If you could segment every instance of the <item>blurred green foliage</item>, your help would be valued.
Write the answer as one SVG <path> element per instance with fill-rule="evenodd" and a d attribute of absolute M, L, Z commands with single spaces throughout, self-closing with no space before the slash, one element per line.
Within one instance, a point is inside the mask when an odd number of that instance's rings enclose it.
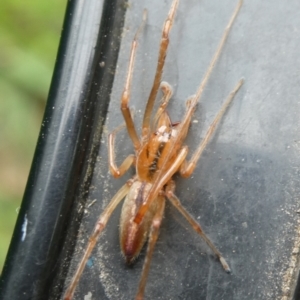
<path fill-rule="evenodd" d="M 25 1 L 17 0 L 5 0 L 1 2 L 0 19 L 0 144 L 0 270 L 3 265 L 13 231 L 18 211 L 25 187 L 38 135 L 52 75 L 66 6 L 66 2 L 60 0 L 44 1 L 29 0 Z"/>

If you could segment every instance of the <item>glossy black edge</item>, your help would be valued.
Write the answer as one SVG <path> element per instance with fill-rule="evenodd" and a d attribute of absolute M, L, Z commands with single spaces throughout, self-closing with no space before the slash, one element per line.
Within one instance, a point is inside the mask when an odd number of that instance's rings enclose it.
<path fill-rule="evenodd" d="M 76 208 L 75 202 L 85 201 L 93 166 L 100 144 L 103 123 L 106 115 L 117 60 L 126 4 L 124 0 L 109 0 L 105 1 L 93 0 L 74 0 L 68 2 L 60 45 L 42 125 L 24 196 L 0 282 L 0 299 L 56 299 L 61 296 L 62 286 L 69 262 L 67 257 L 71 256 L 76 235 L 82 215 Z"/>

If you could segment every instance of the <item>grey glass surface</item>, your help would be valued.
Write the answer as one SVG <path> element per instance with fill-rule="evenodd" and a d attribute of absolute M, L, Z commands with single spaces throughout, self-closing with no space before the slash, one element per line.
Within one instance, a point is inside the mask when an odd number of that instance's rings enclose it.
<path fill-rule="evenodd" d="M 245 82 L 220 125 L 213 139 L 202 156 L 192 177 L 185 180 L 176 175 L 176 193 L 190 213 L 199 221 L 205 231 L 226 258 L 232 269 L 232 274 L 227 275 L 205 244 L 171 205 L 167 205 L 159 239 L 154 254 L 144 299 L 226 299 L 231 300 L 256 299 L 289 299 L 288 286 L 292 295 L 300 237 L 299 229 L 300 102 L 300 32 L 300 1 L 253 1 L 245 1 L 232 29 L 221 56 L 209 81 L 195 115 L 186 143 L 192 154 L 227 96 L 241 77 Z M 204 1 L 190 0 L 180 2 L 171 34 L 171 39 L 163 79 L 173 86 L 175 92 L 168 109 L 173 122 L 179 121 L 184 113 L 186 99 L 196 91 L 216 48 L 237 1 Z M 134 73 L 130 106 L 134 108 L 137 127 L 140 133 L 141 121 L 145 105 L 153 79 L 162 25 L 171 4 L 167 1 L 129 1 L 114 86 L 106 122 L 106 133 L 110 132 L 123 122 L 119 106 L 127 68 L 132 39 L 142 19 L 143 9 L 148 8 L 148 20 L 140 38 Z M 119 247 L 118 226 L 120 207 L 117 208 L 90 259 L 75 294 L 75 299 L 84 299 L 84 295 L 92 295 L 92 299 L 134 299 L 145 255 L 144 250 L 132 267 L 126 266 Z M 81 257 L 89 236 L 99 215 L 115 193 L 134 173 L 133 169 L 116 181 L 109 172 L 107 160 L 107 137 L 104 135 L 89 193 L 86 211 L 81 227 L 72 266 L 73 270 Z M 123 131 L 119 133 L 117 140 L 117 163 L 134 151 L 127 133 Z"/>

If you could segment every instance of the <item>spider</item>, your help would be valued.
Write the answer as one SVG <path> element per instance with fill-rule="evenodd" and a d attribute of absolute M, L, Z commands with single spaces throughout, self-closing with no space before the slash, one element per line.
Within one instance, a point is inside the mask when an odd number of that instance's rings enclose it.
<path fill-rule="evenodd" d="M 223 256 L 206 235 L 193 217 L 188 213 L 174 193 L 175 184 L 171 177 L 178 171 L 182 177 L 188 177 L 192 174 L 201 155 L 213 134 L 218 124 L 235 95 L 243 83 L 241 78 L 224 103 L 209 128 L 204 138 L 200 143 L 190 160 L 186 159 L 188 152 L 188 147 L 183 143 L 188 132 L 192 117 L 210 75 L 220 55 L 229 32 L 242 4 L 240 0 L 224 32 L 220 43 L 196 93 L 187 100 L 185 114 L 180 122 L 173 124 L 166 110 L 168 103 L 172 96 L 172 89 L 169 84 L 161 81 L 169 40 L 169 34 L 173 23 L 179 0 L 173 0 L 170 10 L 163 26 L 157 66 L 153 84 L 146 106 L 142 126 L 142 137 L 138 137 L 128 103 L 129 101 L 138 36 L 146 20 L 146 13 L 144 13 L 143 21 L 136 34 L 132 43 L 129 65 L 124 89 L 121 99 L 121 109 L 127 130 L 133 144 L 135 153 L 126 157 L 122 164 L 118 167 L 115 162 L 114 146 L 116 134 L 120 128 L 115 129 L 108 137 L 109 159 L 109 167 L 112 174 L 115 178 L 121 177 L 133 164 L 136 169 L 136 175 L 120 188 L 111 200 L 98 219 L 83 256 L 71 281 L 64 295 L 65 300 L 71 300 L 76 287 L 89 257 L 97 242 L 99 235 L 104 229 L 111 215 L 119 203 L 125 198 L 120 219 L 120 239 L 121 249 L 127 263 L 131 264 L 140 252 L 147 239 L 148 243 L 146 255 L 136 297 L 137 300 L 143 299 L 147 278 L 149 271 L 151 259 L 158 236 L 164 213 L 166 198 L 183 215 L 193 228 L 204 240 L 216 256 L 226 272 L 230 272 L 230 268 Z M 153 118 L 151 119 L 154 104 L 159 88 L 163 94 L 162 100 Z"/>

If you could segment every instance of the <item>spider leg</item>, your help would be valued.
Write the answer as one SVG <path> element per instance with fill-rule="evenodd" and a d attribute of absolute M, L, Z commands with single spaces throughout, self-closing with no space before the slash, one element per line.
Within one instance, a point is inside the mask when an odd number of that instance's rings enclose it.
<path fill-rule="evenodd" d="M 146 9 L 144 12 L 142 24 L 141 25 L 136 33 L 132 43 L 131 49 L 130 58 L 128 69 L 124 90 L 122 94 L 121 101 L 121 109 L 126 125 L 128 133 L 133 143 L 135 150 L 138 150 L 140 147 L 140 143 L 139 138 L 137 134 L 133 120 L 128 104 L 130 97 L 133 70 L 134 66 L 134 62 L 136 54 L 138 36 L 142 29 L 146 21 L 147 14 Z"/>
<path fill-rule="evenodd" d="M 196 93 L 195 97 L 195 101 L 197 101 L 198 102 L 203 92 L 205 86 L 217 61 L 220 56 L 223 47 L 225 43 L 231 28 L 236 17 L 240 9 L 243 2 L 244 1 L 240 0 L 237 5 L 233 14 L 224 32 L 220 42 L 216 51 L 213 57 L 200 85 Z"/>
<path fill-rule="evenodd" d="M 200 159 L 201 155 L 206 147 L 216 128 L 234 97 L 243 83 L 243 79 L 241 79 L 235 87 L 234 89 L 229 95 L 215 118 L 211 124 L 205 136 L 198 147 L 194 154 L 192 156 L 189 162 L 185 160 L 181 166 L 180 171 L 181 176 L 184 177 L 189 177 L 193 172 L 199 159 Z"/>
<path fill-rule="evenodd" d="M 192 116 L 196 108 L 197 103 L 198 103 L 201 96 L 214 67 L 220 55 L 229 33 L 235 19 L 240 9 L 242 4 L 242 0 L 240 0 L 224 32 L 220 43 L 213 57 L 201 83 L 195 95 L 188 99 L 187 104 L 187 109 L 183 119 L 180 123 L 180 128 L 178 131 L 178 135 L 173 144 L 182 143 L 188 131 Z M 144 136 L 144 129 L 145 125 L 143 122 L 143 138 Z M 147 104 L 147 108 L 150 101 L 150 97 Z M 145 122 L 146 111 L 144 117 Z M 168 18 L 166 22 L 167 24 Z M 152 105 L 151 107 L 153 107 L 153 103 Z"/>
<path fill-rule="evenodd" d="M 207 244 L 211 249 L 217 257 L 222 265 L 225 271 L 229 273 L 231 271 L 229 266 L 224 258 L 220 252 L 215 246 L 202 229 L 200 225 L 186 210 L 182 205 L 180 201 L 173 191 L 174 191 L 175 185 L 173 181 L 170 181 L 166 188 L 166 196 L 175 207 L 186 219 L 189 222 L 192 227 L 201 237 Z"/>
<path fill-rule="evenodd" d="M 165 110 L 173 93 L 172 87 L 166 82 L 161 82 L 160 87 L 163 93 L 163 97 L 160 105 L 153 119 L 153 121 L 152 126 L 154 127 L 158 120 L 161 115 Z"/>
<path fill-rule="evenodd" d="M 123 176 L 123 175 L 130 167 L 134 162 L 135 160 L 135 155 L 132 154 L 126 157 L 120 166 L 121 167 L 117 167 L 115 160 L 115 140 L 116 134 L 121 128 L 125 126 L 125 123 L 117 128 L 112 132 L 108 135 L 108 148 L 109 166 L 111 174 L 116 178 Z"/>
<path fill-rule="evenodd" d="M 98 219 L 93 232 L 89 239 L 87 247 L 74 275 L 66 291 L 64 296 L 64 300 L 71 300 L 73 296 L 76 287 L 89 257 L 90 257 L 91 253 L 95 246 L 99 236 L 105 227 L 111 215 L 117 206 L 120 202 L 127 194 L 132 183 L 132 181 L 129 181 L 119 189 L 120 190 L 116 193 Z"/>
<path fill-rule="evenodd" d="M 151 229 L 150 231 L 147 252 L 144 263 L 141 277 L 138 290 L 136 297 L 136 300 L 142 300 L 143 298 L 146 284 L 150 266 L 151 259 L 157 239 L 158 239 L 159 231 L 164 213 L 165 205 L 165 198 L 162 196 L 158 196 L 158 208 L 156 213 L 152 221 Z"/>
<path fill-rule="evenodd" d="M 242 4 L 242 0 L 240 0 L 223 34 L 222 38 L 210 64 L 199 87 L 195 95 L 188 99 L 187 104 L 187 109 L 185 114 L 180 124 L 177 135 L 176 139 L 174 141 L 174 145 L 182 143 L 185 138 L 187 134 L 192 117 L 200 98 L 203 92 L 205 86 L 218 59 L 219 58 L 224 45 L 234 21 L 240 9 Z M 156 92 L 153 100 L 151 97 L 153 90 L 156 85 L 156 76 L 154 82 L 154 83 L 147 105 L 144 117 L 143 126 L 142 139 L 147 138 L 146 128 L 147 130 L 146 114 L 148 113 L 150 119 L 151 112 L 156 95 L 157 91 L 157 87 L 155 90 Z M 173 18 L 174 16 L 175 2 L 173 2 L 170 12 L 165 24 L 163 32 L 165 31 L 166 23 L 167 25 L 169 20 L 172 10 L 173 12 Z M 189 175 L 184 170 L 183 166 L 182 169 L 183 176 L 188 177 Z M 150 112 L 146 111 L 151 104 Z M 159 78 L 161 78 L 161 73 L 159 73 Z M 241 80 L 238 85 L 242 84 Z M 163 44 L 163 38 L 161 44 Z"/>
<path fill-rule="evenodd" d="M 145 140 L 148 138 L 150 129 L 150 123 L 153 107 L 158 91 L 161 81 L 162 74 L 166 56 L 166 54 L 169 42 L 169 34 L 174 20 L 175 14 L 178 4 L 178 0 L 174 0 L 172 4 L 166 20 L 163 27 L 162 36 L 159 51 L 159 56 L 155 76 L 153 84 L 147 103 L 143 119 L 142 132 L 142 139 Z"/>

